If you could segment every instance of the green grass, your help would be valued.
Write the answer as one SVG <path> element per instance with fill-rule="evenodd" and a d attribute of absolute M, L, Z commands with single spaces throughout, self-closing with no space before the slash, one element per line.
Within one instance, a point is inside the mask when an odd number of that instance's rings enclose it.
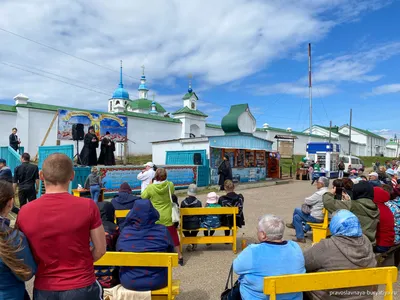
<path fill-rule="evenodd" d="M 370 157 L 360 156 L 359 158 L 363 161 L 366 168 L 372 168 L 374 162 L 379 161 L 381 165 L 384 165 L 384 162 L 388 160 L 391 161 L 393 160 L 393 158 L 383 157 Z"/>
<path fill-rule="evenodd" d="M 127 164 L 134 165 L 143 165 L 148 162 L 151 162 L 152 160 L 152 155 L 140 155 L 136 156 L 129 156 L 127 159 Z"/>

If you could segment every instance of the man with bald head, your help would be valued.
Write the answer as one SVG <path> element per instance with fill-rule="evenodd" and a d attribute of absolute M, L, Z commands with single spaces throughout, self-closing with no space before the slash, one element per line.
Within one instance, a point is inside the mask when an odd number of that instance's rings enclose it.
<path fill-rule="evenodd" d="M 91 199 L 75 197 L 68 193 L 69 184 L 74 178 L 73 164 L 70 158 L 63 154 L 52 154 L 44 161 L 42 169 L 39 174 L 40 178 L 45 184 L 46 194 L 36 200 L 25 205 L 20 211 L 17 221 L 18 228 L 26 235 L 38 266 L 34 287 L 34 300 L 64 300 L 68 299 L 83 300 L 102 299 L 102 290 L 95 277 L 93 263 L 102 257 L 106 250 L 105 233 L 97 206 Z M 89 246 L 91 240 L 93 247 Z"/>

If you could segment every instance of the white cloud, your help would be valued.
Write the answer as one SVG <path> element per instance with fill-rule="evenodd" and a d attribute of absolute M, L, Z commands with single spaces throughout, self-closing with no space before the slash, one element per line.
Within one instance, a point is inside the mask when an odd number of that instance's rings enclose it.
<path fill-rule="evenodd" d="M 400 93 L 400 83 L 396 84 L 389 84 L 383 85 L 373 88 L 371 93 L 367 94 L 371 96 L 374 95 L 379 95 L 396 93 Z"/>
<path fill-rule="evenodd" d="M 370 74 L 374 69 L 378 63 L 400 54 L 400 42 L 386 43 L 388 44 L 369 46 L 370 50 L 363 51 L 339 56 L 334 58 L 329 58 L 318 62 L 313 75 L 315 82 L 339 82 L 343 81 L 366 82 L 370 82 L 377 81 L 384 76 L 380 74 Z"/>
<path fill-rule="evenodd" d="M 269 85 L 262 85 L 264 86 L 256 85 L 252 86 L 252 90 L 253 94 L 258 95 L 265 95 L 280 94 L 293 95 L 301 97 L 308 97 L 309 93 L 308 85 L 297 83 L 281 83 Z M 331 95 L 337 92 L 337 87 L 330 85 L 319 85 L 314 88 L 313 97 L 317 98 L 319 97 L 323 97 Z"/>
<path fill-rule="evenodd" d="M 142 2 L 78 0 L 74 1 L 21 0 L 17 1 L 1 1 L 0 9 L 5 17 L 0 19 L 0 27 L 92 62 L 116 70 L 111 71 L 31 42 L 0 30 L 2 45 L 0 49 L 0 62 L 19 63 L 21 68 L 42 74 L 37 68 L 47 71 L 47 76 L 98 91 L 94 92 L 46 78 L 1 64 L 0 73 L 1 82 L 0 99 L 9 99 L 21 92 L 29 96 L 32 101 L 86 108 L 105 109 L 108 97 L 117 86 L 119 59 L 124 60 L 124 73 L 131 75 L 125 77 L 125 84 L 134 100 L 142 63 L 146 65 L 146 73 L 151 82 L 164 87 L 174 87 L 178 79 L 191 72 L 198 81 L 200 86 L 209 87 L 238 80 L 264 69 L 269 63 L 310 40 L 316 41 L 325 36 L 336 24 L 358 18 L 362 13 L 381 8 L 378 0 L 328 0 L 296 1 L 230 0 L 164 1 L 150 0 Z M 182 98 L 174 93 L 170 95 L 158 95 L 157 100 L 171 106 L 178 105 Z"/>

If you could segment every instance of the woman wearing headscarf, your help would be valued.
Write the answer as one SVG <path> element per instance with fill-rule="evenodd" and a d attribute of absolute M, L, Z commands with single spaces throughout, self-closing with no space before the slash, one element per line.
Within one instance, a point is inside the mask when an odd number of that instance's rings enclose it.
<path fill-rule="evenodd" d="M 368 268 L 375 267 L 377 263 L 373 251 L 372 245 L 368 238 L 363 234 L 360 223 L 356 215 L 347 210 L 339 210 L 334 215 L 330 223 L 329 228 L 332 235 L 330 238 L 322 240 L 304 252 L 305 264 L 307 273 L 357 269 Z M 343 299 L 362 300 L 367 299 L 373 299 L 372 287 L 355 287 L 353 288 L 318 291 L 309 292 L 307 295 L 310 299 L 316 300 Z"/>
<path fill-rule="evenodd" d="M 394 215 L 392 213 L 390 209 L 386 204 L 390 199 L 390 194 L 382 188 L 378 187 L 374 187 L 374 202 L 377 206 L 379 210 L 379 222 L 377 227 L 376 238 L 376 245 L 373 250 L 377 253 L 383 253 L 388 251 L 394 244 L 395 237 L 395 233 L 394 229 L 395 223 Z"/>
<path fill-rule="evenodd" d="M 174 252 L 174 245 L 168 230 L 164 225 L 156 224 L 160 217 L 159 212 L 155 209 L 150 201 L 146 199 L 141 199 L 134 202 L 134 206 L 126 218 L 125 227 L 122 231 L 117 243 L 117 251 L 122 252 Z M 148 291 L 160 289 L 166 287 L 168 283 L 167 268 L 157 267 L 121 267 L 120 272 L 120 278 L 122 286 L 127 289 L 138 291 Z"/>
<path fill-rule="evenodd" d="M 95 133 L 94 127 L 90 126 L 87 133 L 84 138 L 84 146 L 80 154 L 80 159 L 81 165 L 88 166 L 96 166 L 97 164 L 97 154 L 96 149 L 98 148 L 99 144 L 99 140 Z"/>
<path fill-rule="evenodd" d="M 114 223 L 115 217 L 115 210 L 113 206 L 110 202 L 101 202 L 96 204 L 99 208 L 103 226 L 105 231 L 107 251 L 116 251 L 116 245 L 120 232 L 118 226 Z M 100 266 L 95 268 L 95 274 L 98 281 L 103 288 L 111 288 L 118 284 L 119 284 L 119 268 L 114 266 Z"/>
<path fill-rule="evenodd" d="M 340 209 L 346 209 L 351 211 L 359 218 L 362 230 L 372 243 L 375 243 L 376 230 L 379 220 L 379 211 L 376 205 L 373 201 L 374 197 L 374 190 L 372 185 L 365 181 L 361 181 L 353 186 L 353 196 L 352 200 L 345 199 L 343 200 L 338 200 L 334 199 L 335 189 L 323 195 L 323 199 L 324 207 L 331 213 L 332 213 Z"/>
<path fill-rule="evenodd" d="M 127 182 L 123 182 L 125 183 L 122 183 L 119 189 L 118 194 L 114 196 L 111 202 L 115 210 L 128 210 L 132 209 L 133 206 L 135 201 L 142 198 L 136 196 L 132 194 L 132 190 L 130 186 Z M 120 228 L 121 232 L 123 230 L 125 218 L 117 218 L 117 223 Z"/>
<path fill-rule="evenodd" d="M 224 184 L 226 180 L 231 180 L 233 179 L 232 174 L 232 169 L 230 164 L 229 157 L 228 155 L 224 155 L 222 163 L 220 164 L 218 168 L 219 182 L 220 190 L 224 190 Z"/>

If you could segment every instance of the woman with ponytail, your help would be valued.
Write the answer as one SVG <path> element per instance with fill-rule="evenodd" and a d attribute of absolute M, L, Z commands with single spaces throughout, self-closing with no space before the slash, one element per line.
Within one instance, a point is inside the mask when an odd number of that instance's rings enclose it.
<path fill-rule="evenodd" d="M 36 270 L 36 264 L 34 260 L 27 241 L 23 233 L 10 227 L 10 221 L 7 217 L 13 207 L 14 203 L 13 199 L 14 195 L 13 188 L 11 184 L 5 181 L 0 181 L 0 299 L 5 300 L 22 300 L 26 299 L 25 284 L 24 282 L 30 280 L 33 276 Z"/>

